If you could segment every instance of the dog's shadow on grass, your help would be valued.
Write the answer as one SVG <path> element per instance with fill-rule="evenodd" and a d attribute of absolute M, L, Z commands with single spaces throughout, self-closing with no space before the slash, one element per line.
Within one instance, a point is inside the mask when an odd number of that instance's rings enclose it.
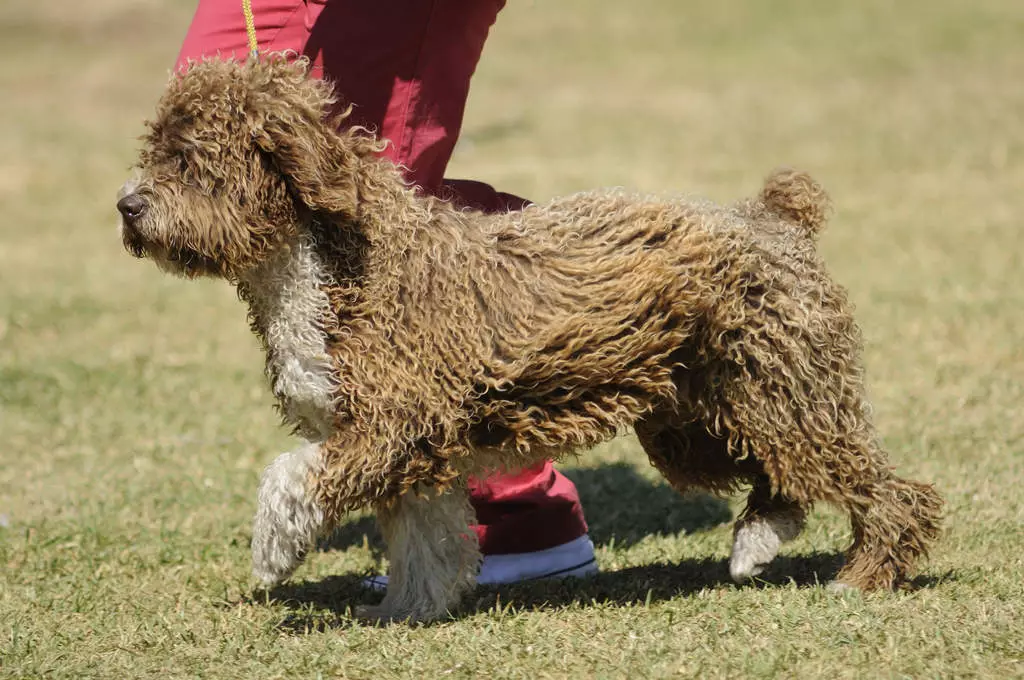
<path fill-rule="evenodd" d="M 576 484 L 589 524 L 589 533 L 596 546 L 626 548 L 651 535 L 671 535 L 709 530 L 733 518 L 727 502 L 705 494 L 680 495 L 663 482 L 646 479 L 627 463 L 611 463 L 599 467 L 570 469 L 563 472 Z M 460 617 L 511 602 L 516 608 L 544 608 L 597 601 L 627 604 L 672 598 L 728 581 L 727 563 L 723 560 L 687 560 L 677 565 L 645 565 L 602 574 L 585 580 L 539 581 L 496 587 L 481 587 L 466 599 Z M 379 601 L 380 595 L 366 590 L 361 584 L 364 574 L 331 576 L 321 581 L 285 584 L 263 594 L 288 604 L 292 611 L 279 627 L 297 633 L 349 625 L 353 606 Z M 344 550 L 354 545 L 362 545 L 379 554 L 385 548 L 372 516 L 358 516 L 341 525 L 317 547 L 323 551 Z"/>
<path fill-rule="evenodd" d="M 842 564 L 842 555 L 836 551 L 777 557 L 755 584 L 738 587 L 729 577 L 727 560 L 719 558 L 686 559 L 674 564 L 661 563 L 629 567 L 612 572 L 603 572 L 589 578 L 526 582 L 510 585 L 479 587 L 465 598 L 459 611 L 452 614 L 455 620 L 485 613 L 502 616 L 509 611 L 556 611 L 560 609 L 592 606 L 615 607 L 648 605 L 690 595 L 710 589 L 760 588 L 793 586 L 803 588 L 819 586 L 832 580 Z M 288 584 L 275 588 L 266 595 L 289 606 L 290 611 L 278 625 L 281 630 L 293 634 L 304 634 L 348 627 L 356 624 L 352 612 L 357 605 L 377 603 L 381 596 L 366 590 L 360 585 L 361 576 L 340 574 L 315 582 Z M 920 577 L 911 584 L 912 589 L 931 587 L 947 577 Z"/>
<path fill-rule="evenodd" d="M 629 547 L 649 535 L 671 535 L 709 530 L 731 520 L 732 514 L 726 502 L 704 494 L 679 495 L 663 482 L 651 482 L 625 462 L 593 468 L 568 469 L 564 473 L 576 484 L 588 519 L 591 538 L 597 546 Z M 687 558 L 675 564 L 649 564 L 602 572 L 590 578 L 526 582 L 512 585 L 479 587 L 466 597 L 456 619 L 511 606 L 516 610 L 554 610 L 566 607 L 591 605 L 632 606 L 669 600 L 713 588 L 738 588 L 730 579 L 726 558 Z M 288 583 L 262 594 L 286 604 L 291 611 L 278 626 L 284 631 L 299 634 L 353 625 L 352 609 L 359 605 L 379 602 L 381 595 L 361 586 L 365 574 L 346 574 L 311 582 Z M 832 581 L 844 561 L 839 551 L 776 557 L 754 585 L 741 587 L 815 586 Z M 374 551 L 384 549 L 372 517 L 360 516 L 343 525 L 319 549 L 342 550 L 354 545 L 367 544 Z M 950 576 L 919 577 L 910 584 L 911 589 L 931 587 Z"/>
<path fill-rule="evenodd" d="M 378 557 L 384 552 L 385 545 L 378 529 L 375 519 L 372 515 L 362 515 L 349 520 L 338 525 L 331 535 L 321 540 L 316 549 L 321 552 L 342 551 L 356 545 L 364 545 Z"/>
<path fill-rule="evenodd" d="M 562 472 L 576 485 L 589 526 L 589 535 L 596 546 L 628 547 L 650 535 L 671 535 L 707 530 L 732 520 L 732 512 L 725 501 L 706 494 L 695 493 L 680 495 L 664 482 L 653 482 L 640 475 L 632 465 L 625 463 L 611 463 L 599 467 L 567 469 Z M 375 553 L 382 553 L 384 545 L 372 516 L 359 516 L 342 524 L 317 547 L 322 551 L 344 550 L 351 546 L 364 544 Z"/>
<path fill-rule="evenodd" d="M 653 482 L 640 475 L 632 465 L 625 463 L 612 463 L 593 468 L 568 469 L 563 472 L 577 487 L 589 527 L 590 537 L 596 546 L 629 547 L 650 535 L 671 535 L 708 530 L 732 520 L 731 510 L 724 500 L 702 493 L 679 494 L 663 481 Z"/>

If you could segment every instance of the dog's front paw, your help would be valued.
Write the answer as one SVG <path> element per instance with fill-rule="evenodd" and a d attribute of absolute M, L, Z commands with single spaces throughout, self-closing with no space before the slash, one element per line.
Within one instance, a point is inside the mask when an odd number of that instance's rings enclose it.
<path fill-rule="evenodd" d="M 295 451 L 283 454 L 266 468 L 261 478 L 258 497 L 258 506 L 254 521 L 252 541 L 253 575 L 265 586 L 272 586 L 285 580 L 299 567 L 324 526 L 324 513 L 307 492 L 307 476 L 319 453 L 315 445 L 307 445 Z"/>
<path fill-rule="evenodd" d="M 284 534 L 272 526 L 271 521 L 262 521 L 258 514 L 254 526 L 252 548 L 252 573 L 263 587 L 270 587 L 285 581 L 304 561 L 306 548 L 304 543 L 295 537 Z"/>

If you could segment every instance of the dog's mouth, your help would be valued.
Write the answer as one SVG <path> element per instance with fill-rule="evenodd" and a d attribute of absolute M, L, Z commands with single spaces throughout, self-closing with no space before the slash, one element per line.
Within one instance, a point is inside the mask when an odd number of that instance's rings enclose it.
<path fill-rule="evenodd" d="M 222 269 L 219 263 L 214 259 L 193 251 L 181 250 L 177 250 L 169 257 L 168 261 L 178 266 L 182 274 L 189 278 L 194 278 L 202 276 L 218 276 L 222 275 Z"/>
<path fill-rule="evenodd" d="M 192 250 L 184 248 L 155 248 L 150 246 L 147 252 L 161 269 L 167 272 L 190 279 L 208 276 L 223 276 L 221 265 L 214 259 Z"/>
<path fill-rule="evenodd" d="M 163 271 L 188 278 L 197 278 L 203 276 L 216 276 L 221 275 L 221 267 L 217 261 L 202 254 L 186 248 L 162 246 L 148 241 L 135 229 L 127 226 L 122 226 L 122 238 L 125 249 L 135 258 L 151 258 Z"/>
<path fill-rule="evenodd" d="M 146 256 L 147 252 L 145 240 L 139 231 L 133 226 L 127 224 L 122 220 L 120 229 L 122 240 L 124 247 L 133 257 L 142 258 Z"/>

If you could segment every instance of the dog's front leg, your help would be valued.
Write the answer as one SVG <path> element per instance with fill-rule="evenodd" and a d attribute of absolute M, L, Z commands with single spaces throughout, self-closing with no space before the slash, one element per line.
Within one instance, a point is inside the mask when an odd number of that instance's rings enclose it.
<path fill-rule="evenodd" d="M 387 544 L 389 563 L 387 594 L 378 606 L 361 608 L 356 612 L 361 618 L 374 621 L 431 621 L 445 616 L 457 606 L 463 594 L 474 586 L 481 558 L 476 536 L 468 527 L 473 515 L 465 487 L 457 486 L 440 495 L 431 488 L 417 487 L 387 504 L 382 503 L 377 506 L 378 522 Z"/>
<path fill-rule="evenodd" d="M 259 487 L 257 510 L 254 521 L 252 543 L 253 574 L 266 586 L 274 585 L 288 578 L 303 561 L 317 539 L 326 529 L 325 513 L 310 489 L 310 476 L 316 474 L 321 464 L 320 446 L 311 443 L 279 456 L 263 471 Z"/>

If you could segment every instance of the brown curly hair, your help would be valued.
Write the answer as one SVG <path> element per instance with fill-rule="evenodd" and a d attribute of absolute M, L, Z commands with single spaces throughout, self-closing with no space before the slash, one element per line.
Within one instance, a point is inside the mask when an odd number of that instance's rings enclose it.
<path fill-rule="evenodd" d="M 246 65 L 207 60 L 172 79 L 145 140 L 135 192 L 149 203 L 145 214 L 124 227 L 126 245 L 178 273 L 220 275 L 237 284 L 240 296 L 250 303 L 253 329 L 266 343 L 271 381 L 277 386 L 280 368 L 266 293 L 266 263 L 306 242 L 320 267 L 315 282 L 327 303 L 310 314 L 329 360 L 330 397 L 326 415 L 318 421 L 276 388 L 286 420 L 320 446 L 321 460 L 309 483 L 328 518 L 371 503 L 383 511 L 412 488 L 443 490 L 494 467 L 514 468 L 589 448 L 633 427 L 650 459 L 675 487 L 728 492 L 747 484 L 754 486 L 742 522 L 773 512 L 787 513 L 799 524 L 814 501 L 832 502 L 850 513 L 855 538 L 839 581 L 867 589 L 892 586 L 904 579 L 938 534 L 941 500 L 931 487 L 894 476 L 872 424 L 864 390 L 860 335 L 846 293 L 829 276 L 813 242 L 829 214 L 828 196 L 809 175 L 788 169 L 773 172 L 757 197 L 729 205 L 610 191 L 580 193 L 508 214 L 486 215 L 418 194 L 379 153 L 382 145 L 369 133 L 323 117 L 334 101 L 328 84 L 307 79 L 304 63 L 270 59 Z"/>

